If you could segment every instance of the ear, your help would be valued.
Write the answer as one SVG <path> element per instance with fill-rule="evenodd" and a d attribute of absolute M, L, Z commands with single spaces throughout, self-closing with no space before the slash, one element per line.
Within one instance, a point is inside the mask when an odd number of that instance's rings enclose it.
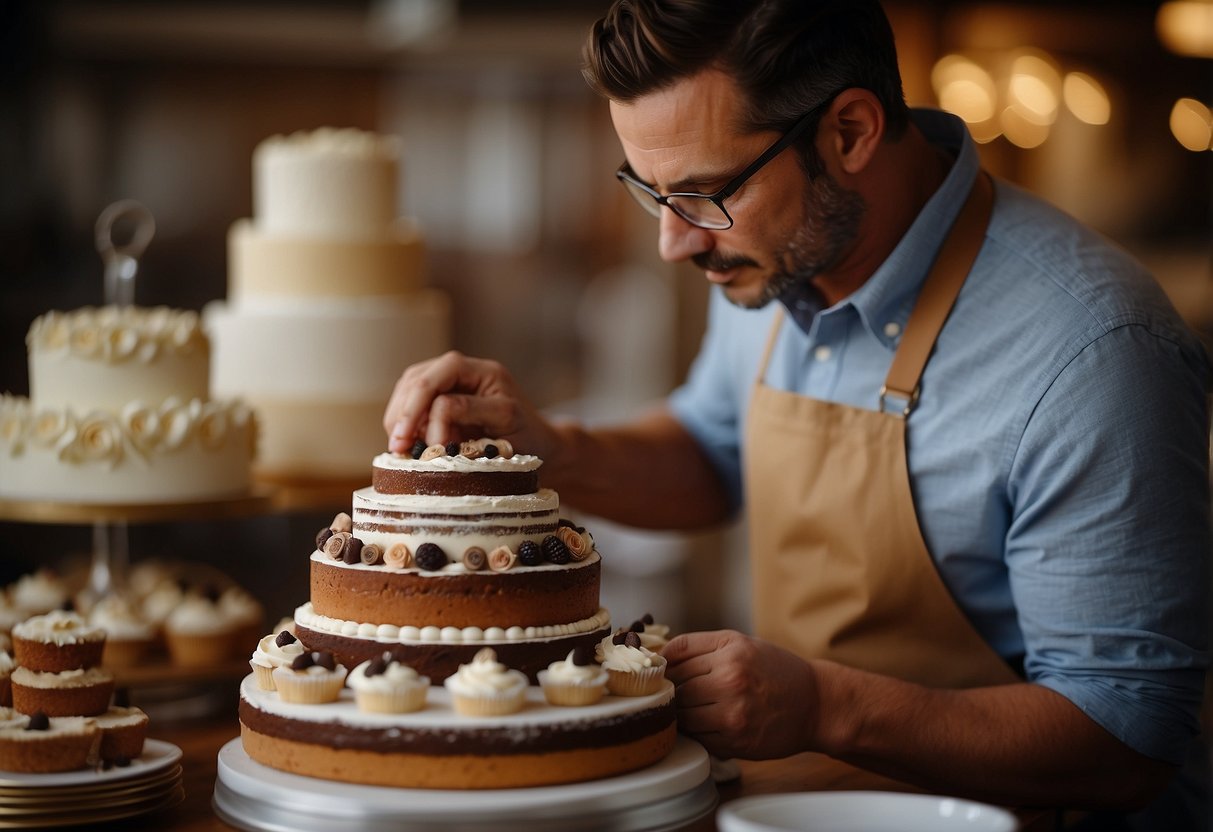
<path fill-rule="evenodd" d="M 872 160 L 884 135 L 885 117 L 883 107 L 873 92 L 859 88 L 850 88 L 839 94 L 831 105 L 827 118 L 833 129 L 829 135 L 831 149 L 844 172 L 852 175 L 863 171 Z"/>

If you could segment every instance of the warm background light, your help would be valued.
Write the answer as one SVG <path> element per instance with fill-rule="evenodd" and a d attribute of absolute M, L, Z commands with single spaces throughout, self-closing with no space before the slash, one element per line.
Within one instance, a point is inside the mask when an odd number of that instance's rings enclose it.
<path fill-rule="evenodd" d="M 1107 93 L 1096 79 L 1084 73 L 1078 72 L 1066 73 L 1063 83 L 1063 99 L 1067 108 L 1079 120 L 1092 125 L 1103 125 L 1109 122 L 1111 114 L 1111 105 Z"/>
<path fill-rule="evenodd" d="M 1184 0 L 1180 2 L 1166 2 L 1159 8 L 1156 18 L 1156 29 L 1160 39 L 1167 48 L 1179 54 L 1201 57 L 1213 57 L 1213 0 Z"/>
<path fill-rule="evenodd" d="M 1039 52 L 1018 54 L 1013 60 L 1008 85 L 1008 104 L 1020 118 L 1038 125 L 1051 125 L 1055 120 L 1057 115 L 1059 92 L 1061 85 L 1060 75 L 1052 62 Z"/>
<path fill-rule="evenodd" d="M 1198 152 L 1213 149 L 1213 114 L 1202 102 L 1189 98 L 1182 98 L 1177 101 L 1171 110 L 1170 125 L 1173 135 L 1182 146 L 1189 150 Z"/>
<path fill-rule="evenodd" d="M 1049 124 L 1042 124 L 1035 120 L 1024 116 L 1020 109 L 1008 106 L 1000 115 L 1000 124 L 1004 135 L 1012 144 L 1024 149 L 1030 149 L 1040 146 L 1048 137 L 1050 130 Z"/>

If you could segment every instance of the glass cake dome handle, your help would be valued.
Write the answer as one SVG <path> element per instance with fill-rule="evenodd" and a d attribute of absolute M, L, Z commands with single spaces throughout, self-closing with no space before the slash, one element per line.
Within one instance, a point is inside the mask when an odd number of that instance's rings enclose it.
<path fill-rule="evenodd" d="M 139 202 L 131 199 L 125 199 L 107 206 L 99 216 L 95 228 L 95 244 L 105 266 L 104 283 L 104 301 L 107 305 L 128 306 L 133 305 L 135 280 L 138 271 L 139 259 L 155 234 L 155 223 L 151 212 Z"/>

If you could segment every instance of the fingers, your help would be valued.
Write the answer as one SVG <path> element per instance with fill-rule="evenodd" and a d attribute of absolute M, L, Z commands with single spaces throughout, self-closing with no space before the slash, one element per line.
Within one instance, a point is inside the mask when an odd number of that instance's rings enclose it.
<path fill-rule="evenodd" d="M 745 638 L 741 633 L 729 630 L 685 633 L 674 638 L 663 648 L 662 655 L 668 661 L 667 673 L 682 663 L 713 654 L 736 640 Z"/>
<path fill-rule="evenodd" d="M 502 366 L 496 362 L 466 357 L 455 350 L 441 356 L 409 367 L 396 383 L 384 412 L 383 423 L 389 438 L 389 450 L 403 454 L 417 438 L 424 438 L 429 443 L 452 441 L 461 425 L 473 426 L 472 420 L 480 418 L 499 422 L 503 409 L 501 401 L 490 407 L 471 406 L 467 401 L 448 401 L 439 405 L 440 398 L 449 394 L 472 395 L 502 395 L 514 388 L 512 380 Z"/>

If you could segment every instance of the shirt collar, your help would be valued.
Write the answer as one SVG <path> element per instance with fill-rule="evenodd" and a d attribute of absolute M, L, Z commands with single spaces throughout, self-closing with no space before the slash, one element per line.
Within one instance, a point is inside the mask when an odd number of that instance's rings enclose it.
<path fill-rule="evenodd" d="M 980 167 L 976 150 L 962 119 L 938 110 L 915 109 L 911 111 L 912 120 L 930 143 L 955 155 L 955 161 L 945 180 L 924 206 L 914 221 L 890 254 L 862 286 L 833 307 L 852 306 L 873 336 L 891 350 L 895 349 L 927 272 L 968 195 Z M 800 287 L 800 291 L 790 292 L 781 299 L 793 321 L 807 335 L 817 314 L 822 311 L 820 297 L 814 290 L 806 294 L 803 290 L 813 287 Z"/>

